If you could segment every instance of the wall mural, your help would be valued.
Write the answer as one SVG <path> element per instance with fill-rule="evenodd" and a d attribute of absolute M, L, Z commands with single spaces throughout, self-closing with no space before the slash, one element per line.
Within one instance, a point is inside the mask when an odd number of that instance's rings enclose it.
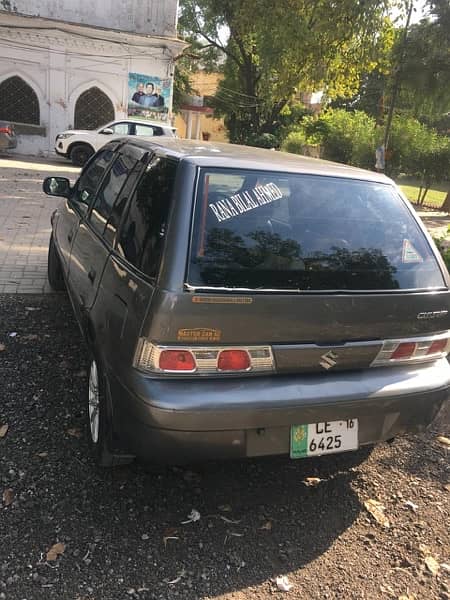
<path fill-rule="evenodd" d="M 128 117 L 167 121 L 168 119 L 168 114 L 172 92 L 172 79 L 162 79 L 158 77 L 134 73 L 129 73 L 128 92 Z"/>

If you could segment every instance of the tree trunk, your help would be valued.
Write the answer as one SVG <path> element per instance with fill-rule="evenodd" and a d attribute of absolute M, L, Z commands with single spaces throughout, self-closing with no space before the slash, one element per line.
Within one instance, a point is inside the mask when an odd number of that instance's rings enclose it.
<path fill-rule="evenodd" d="M 445 198 L 441 209 L 446 212 L 449 213 L 450 213 L 450 191 L 448 191 L 446 196 Z"/>

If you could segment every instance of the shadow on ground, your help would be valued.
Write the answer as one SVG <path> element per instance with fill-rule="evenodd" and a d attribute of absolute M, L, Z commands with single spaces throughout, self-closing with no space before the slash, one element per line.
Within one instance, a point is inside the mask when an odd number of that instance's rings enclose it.
<path fill-rule="evenodd" d="M 0 342 L 4 344 L 1 379 L 5 382 L 0 415 L 0 423 L 9 423 L 8 435 L 1 441 L 1 484 L 15 493 L 14 503 L 2 512 L 2 543 L 0 549 L 0 583 L 9 599 L 38 598 L 163 598 L 196 598 L 213 597 L 261 583 L 305 565 L 324 553 L 360 514 L 360 503 L 350 484 L 358 472 L 340 470 L 355 458 L 337 457 L 321 461 L 292 462 L 283 458 L 207 464 L 192 469 L 170 468 L 159 474 L 150 474 L 137 464 L 110 472 L 97 469 L 89 457 L 84 418 L 84 403 L 86 383 L 86 352 L 66 297 L 53 295 L 45 297 L 0 297 L 0 308 L 3 316 Z M 54 563 L 45 562 L 45 552 L 57 541 L 65 544 L 64 554 Z M 319 487 L 306 487 L 302 480 L 311 474 L 326 479 Z M 201 519 L 195 523 L 181 524 L 193 509 L 200 511 Z"/>

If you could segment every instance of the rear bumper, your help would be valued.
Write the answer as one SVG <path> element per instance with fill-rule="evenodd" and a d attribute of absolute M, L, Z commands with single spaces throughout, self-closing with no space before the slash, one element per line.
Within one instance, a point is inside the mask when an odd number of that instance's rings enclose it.
<path fill-rule="evenodd" d="M 214 458 L 227 458 L 289 453 L 291 425 L 355 418 L 359 419 L 359 445 L 379 442 L 405 433 L 422 431 L 431 423 L 450 393 L 450 366 L 445 359 L 429 365 L 412 368 L 382 368 L 361 372 L 330 373 L 306 376 L 291 376 L 171 381 L 149 378 L 137 372 L 130 372 L 127 382 L 120 382 L 113 374 L 109 375 L 113 412 L 114 429 L 129 450 L 142 458 L 161 462 L 176 463 Z"/>

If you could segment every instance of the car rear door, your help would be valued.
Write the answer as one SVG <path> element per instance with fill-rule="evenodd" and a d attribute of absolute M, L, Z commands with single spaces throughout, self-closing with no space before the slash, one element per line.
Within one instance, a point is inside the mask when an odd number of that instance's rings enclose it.
<path fill-rule="evenodd" d="M 69 280 L 69 285 L 76 300 L 76 307 L 81 318 L 85 316 L 93 304 L 106 261 L 111 250 L 111 241 L 109 235 L 109 229 L 110 221 L 116 217 L 118 208 L 117 203 L 123 188 L 136 166 L 137 160 L 125 152 L 112 152 L 106 150 L 98 155 L 99 168 L 103 168 L 104 172 L 87 215 L 81 219 L 72 248 L 70 259 Z"/>
<path fill-rule="evenodd" d="M 153 156 L 148 165 L 145 155 L 142 159 L 145 167 L 132 193 L 116 239 L 115 248 L 107 262 L 98 295 L 92 311 L 92 318 L 96 323 L 103 322 L 104 326 L 96 329 L 99 342 L 107 354 L 106 359 L 113 372 L 124 372 L 124 366 L 131 366 L 144 318 L 148 311 L 157 280 L 167 229 L 173 188 L 177 167 L 177 161 L 164 157 Z"/>

